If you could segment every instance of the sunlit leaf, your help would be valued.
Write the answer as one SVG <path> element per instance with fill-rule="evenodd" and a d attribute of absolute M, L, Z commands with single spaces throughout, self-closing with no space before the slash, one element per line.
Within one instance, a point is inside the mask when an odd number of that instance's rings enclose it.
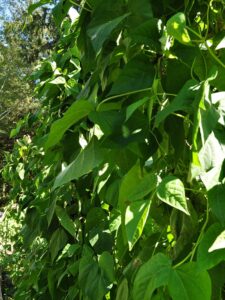
<path fill-rule="evenodd" d="M 149 200 L 143 200 L 141 201 L 137 201 L 130 204 L 127 208 L 125 214 L 125 225 L 126 235 L 130 251 L 133 247 L 142 234 L 148 215 L 150 207 L 150 203 L 151 204 Z"/>
<path fill-rule="evenodd" d="M 225 247 L 225 231 L 222 231 L 217 237 L 216 239 L 211 246 L 208 251 L 211 252 L 216 251 L 214 250 L 224 249 Z"/>
<path fill-rule="evenodd" d="M 175 177 L 175 176 L 170 175 L 162 179 L 157 188 L 157 195 L 160 200 L 173 207 L 189 215 L 187 204 L 187 199 L 186 201 L 184 186 L 181 180 L 180 179 Z"/>

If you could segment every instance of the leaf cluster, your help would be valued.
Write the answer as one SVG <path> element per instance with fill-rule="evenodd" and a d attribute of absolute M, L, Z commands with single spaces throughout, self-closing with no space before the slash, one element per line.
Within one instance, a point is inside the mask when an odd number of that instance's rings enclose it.
<path fill-rule="evenodd" d="M 225 91 L 224 80 L 225 71 L 224 16 L 224 1 L 186 1 L 108 0 L 90 0 L 81 2 L 59 1 L 53 11 L 60 33 L 60 40 L 54 53 L 44 61 L 34 75 L 34 79 L 39 81 L 36 87 L 37 96 L 43 102 L 39 114 L 27 118 L 26 126 L 37 128 L 34 138 L 26 136 L 15 144 L 14 151 L 8 156 L 3 176 L 12 186 L 10 194 L 21 210 L 26 212 L 22 234 L 26 256 L 23 260 L 24 273 L 15 275 L 17 287 L 14 299 L 77 299 L 92 300 L 113 299 L 120 300 L 181 299 L 198 300 L 223 299 L 224 271 L 224 181 L 225 133 L 224 112 Z M 79 17 L 72 21 L 68 15 L 73 7 L 78 8 Z M 41 1 L 30 7 L 30 13 L 38 6 L 51 1 Z"/>

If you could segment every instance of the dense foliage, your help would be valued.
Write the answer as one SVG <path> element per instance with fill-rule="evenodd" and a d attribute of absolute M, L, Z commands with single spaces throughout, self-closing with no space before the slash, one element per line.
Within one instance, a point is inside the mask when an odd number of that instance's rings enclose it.
<path fill-rule="evenodd" d="M 225 68 L 224 1 L 164 0 L 92 0 L 75 2 L 62 0 L 54 7 L 53 14 L 60 33 L 60 39 L 52 56 L 43 62 L 32 78 L 39 81 L 35 91 L 42 104 L 40 112 L 25 119 L 24 128 L 35 130 L 33 138 L 27 135 L 17 140 L 13 152 L 7 156 L 7 164 L 2 172 L 5 180 L 11 184 L 10 196 L 21 213 L 26 212 L 21 218 L 22 225 L 21 238 L 15 246 L 22 252 L 17 270 L 12 273 L 16 289 L 14 300 L 42 299 L 127 300 L 157 299 L 218 300 L 224 298 L 223 288 L 225 281 L 225 222 L 224 207 L 225 109 Z M 73 21 L 67 15 L 72 5 L 79 10 L 79 18 Z M 30 13 L 39 5 L 50 1 L 43 0 L 30 7 Z"/>

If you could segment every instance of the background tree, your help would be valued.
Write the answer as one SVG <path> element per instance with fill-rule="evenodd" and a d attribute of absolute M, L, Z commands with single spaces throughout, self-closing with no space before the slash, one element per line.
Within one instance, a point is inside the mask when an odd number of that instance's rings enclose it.
<path fill-rule="evenodd" d="M 37 10 L 32 16 L 28 16 L 27 12 L 28 6 L 32 1 L 23 1 L 16 2 L 12 1 L 4 1 L 4 8 L 2 8 L 3 16 L 5 16 L 1 23 L 0 58 L 1 58 L 0 75 L 0 115 L 1 113 L 0 125 L 1 129 L 8 132 L 15 126 L 16 122 L 30 111 L 34 109 L 38 104 L 33 96 L 34 82 L 30 77 L 34 68 L 42 59 L 48 55 L 54 44 L 57 38 L 57 35 L 50 11 L 50 8 L 44 7 Z"/>

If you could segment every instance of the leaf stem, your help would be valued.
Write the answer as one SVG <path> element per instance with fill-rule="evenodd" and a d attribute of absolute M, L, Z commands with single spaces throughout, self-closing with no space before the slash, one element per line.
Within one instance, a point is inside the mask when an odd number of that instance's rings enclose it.
<path fill-rule="evenodd" d="M 202 42 L 209 52 L 209 53 L 215 61 L 219 64 L 224 68 L 225 68 L 225 64 L 219 59 L 208 45 L 206 40 L 199 34 L 191 28 L 188 26 L 186 26 L 187 29 L 199 38 L 201 42 Z"/>
<path fill-rule="evenodd" d="M 130 95 L 135 94 L 141 92 L 149 91 L 153 88 L 151 87 L 143 89 L 142 89 L 130 92 L 123 93 L 121 94 L 114 95 L 104 99 L 104 100 L 99 103 L 96 109 L 98 111 L 102 104 L 114 99 L 119 98 L 121 97 Z"/>
<path fill-rule="evenodd" d="M 220 64 L 225 70 L 225 64 L 216 56 L 212 50 L 207 44 L 205 41 L 205 45 L 207 49 L 208 50 L 210 55 L 215 59 L 213 60 L 216 60 L 218 64 Z"/>

